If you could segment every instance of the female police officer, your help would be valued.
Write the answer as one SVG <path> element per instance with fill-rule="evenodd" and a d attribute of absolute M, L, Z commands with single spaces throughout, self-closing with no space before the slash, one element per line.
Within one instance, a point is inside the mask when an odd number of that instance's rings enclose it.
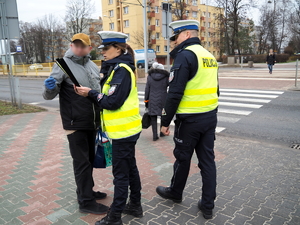
<path fill-rule="evenodd" d="M 114 199 L 111 208 L 106 217 L 96 223 L 96 225 L 117 225 L 122 224 L 121 216 L 121 212 L 133 215 L 137 217 L 142 217 L 143 213 L 140 200 L 141 200 L 141 184 L 138 170 L 136 165 L 135 152 L 135 145 L 139 137 L 141 130 L 141 120 L 139 112 L 139 103 L 134 71 L 134 53 L 130 46 L 126 44 L 127 35 L 119 32 L 114 32 L 102 31 L 98 33 L 103 41 L 100 47 L 105 60 L 102 65 L 100 72 L 105 75 L 101 81 L 102 93 L 99 93 L 86 87 L 77 87 L 76 92 L 80 95 L 93 99 L 103 110 L 102 114 L 103 124 L 103 128 L 112 140 L 114 186 Z M 130 201 L 126 206 L 128 192 L 128 186 L 130 186 Z"/>

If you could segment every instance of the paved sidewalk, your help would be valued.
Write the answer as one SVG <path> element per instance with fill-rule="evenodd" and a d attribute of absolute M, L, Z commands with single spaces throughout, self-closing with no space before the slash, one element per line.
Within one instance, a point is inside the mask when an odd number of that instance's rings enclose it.
<path fill-rule="evenodd" d="M 204 220 L 197 207 L 197 202 L 201 194 L 201 179 L 195 158 L 192 164 L 187 186 L 184 193 L 184 200 L 180 205 L 156 196 L 155 189 L 157 185 L 168 185 L 172 174 L 172 166 L 174 159 L 172 154 L 173 144 L 172 137 L 165 137 L 156 142 L 152 142 L 150 129 L 143 131 L 137 146 L 137 159 L 142 181 L 142 196 L 144 212 L 144 217 L 140 218 L 124 215 L 123 220 L 125 224 L 173 225 L 194 224 L 214 224 L 218 225 L 229 224 L 251 224 L 255 225 L 264 224 L 300 224 L 300 151 L 286 147 L 218 135 L 215 150 L 218 170 L 218 181 L 216 205 L 213 220 Z M 93 224 L 103 216 L 79 213 L 76 200 L 74 180 L 71 159 L 66 138 L 61 126 L 60 115 L 56 112 L 43 112 L 41 113 L 4 116 L 0 116 L 0 224 L 55 224 L 59 225 L 72 224 L 76 225 Z M 113 190 L 111 168 L 95 170 L 94 175 L 96 185 L 94 189 L 108 192 L 108 198 L 100 202 L 108 205 L 112 202 Z"/>

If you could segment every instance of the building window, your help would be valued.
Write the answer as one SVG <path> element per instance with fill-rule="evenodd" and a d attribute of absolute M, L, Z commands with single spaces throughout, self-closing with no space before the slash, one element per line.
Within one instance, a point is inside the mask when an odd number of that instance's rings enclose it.
<path fill-rule="evenodd" d="M 195 11 L 192 12 L 192 17 L 195 18 L 197 18 L 197 12 Z"/>
<path fill-rule="evenodd" d="M 109 10 L 109 17 L 113 17 L 114 15 L 114 11 L 113 10 Z"/>
<path fill-rule="evenodd" d="M 156 33 L 156 39 L 159 39 L 160 37 L 160 33 Z"/>
<path fill-rule="evenodd" d="M 127 6 L 123 8 L 123 10 L 124 14 L 128 14 L 129 12 L 129 7 Z"/>
<path fill-rule="evenodd" d="M 208 37 L 212 36 L 211 35 L 210 31 L 209 33 L 208 31 Z"/>
<path fill-rule="evenodd" d="M 109 26 L 110 30 L 114 30 L 114 23 L 109 23 Z"/>
<path fill-rule="evenodd" d="M 206 16 L 206 12 L 204 10 L 202 13 L 203 18 L 204 17 Z"/>
<path fill-rule="evenodd" d="M 209 21 L 208 25 L 209 29 L 211 27 L 211 23 Z"/>
<path fill-rule="evenodd" d="M 159 26 L 159 19 L 156 19 L 155 24 L 155 26 Z"/>
<path fill-rule="evenodd" d="M 164 51 L 167 52 L 168 50 L 168 46 L 165 45 L 164 47 Z"/>
<path fill-rule="evenodd" d="M 208 42 L 208 47 L 210 47 L 210 42 Z"/>
<path fill-rule="evenodd" d="M 211 17 L 211 13 L 209 11 L 208 15 L 209 19 Z"/>
<path fill-rule="evenodd" d="M 156 47 L 156 52 L 160 52 L 160 46 L 158 44 Z"/>
<path fill-rule="evenodd" d="M 206 22 L 203 22 L 203 26 L 205 27 L 206 26 Z"/>
<path fill-rule="evenodd" d="M 214 29 L 216 27 L 214 22 L 213 27 Z"/>
<path fill-rule="evenodd" d="M 192 0 L 192 4 L 193 6 L 197 6 L 197 0 Z"/>
<path fill-rule="evenodd" d="M 108 3 L 109 5 L 113 4 L 113 0 L 109 0 L 108 2 L 110 3 Z"/>
<path fill-rule="evenodd" d="M 157 5 L 155 8 L 155 13 L 159 13 L 159 7 Z"/>
<path fill-rule="evenodd" d="M 127 33 L 126 34 L 128 37 L 126 41 L 130 41 L 130 35 L 131 34 Z"/>
<path fill-rule="evenodd" d="M 124 23 L 124 27 L 129 27 L 129 20 L 125 20 Z"/>
<path fill-rule="evenodd" d="M 186 0 L 185 3 L 188 4 L 189 4 L 189 0 Z"/>
<path fill-rule="evenodd" d="M 148 19 L 148 25 L 151 25 L 151 19 Z"/>
<path fill-rule="evenodd" d="M 187 9 L 186 11 L 186 15 L 188 18 L 189 14 L 189 11 Z"/>

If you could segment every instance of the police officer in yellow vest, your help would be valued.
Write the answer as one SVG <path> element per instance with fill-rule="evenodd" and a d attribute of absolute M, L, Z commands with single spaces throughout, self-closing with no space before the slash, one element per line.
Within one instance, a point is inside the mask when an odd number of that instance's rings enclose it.
<path fill-rule="evenodd" d="M 169 25 L 174 30 L 174 34 L 170 39 L 174 42 L 175 48 L 170 52 L 170 56 L 175 60 L 170 72 L 169 82 L 170 81 L 169 91 L 163 112 L 161 132 L 166 135 L 170 135 L 169 126 L 176 113 L 174 140 L 175 144 L 174 155 L 176 159 L 174 166 L 174 171 L 170 186 L 166 187 L 159 186 L 156 190 L 161 197 L 172 200 L 178 203 L 182 201 L 183 191 L 185 187 L 190 168 L 191 158 L 195 150 L 198 160 L 198 167 L 200 168 L 202 177 L 202 197 L 198 203 L 198 207 L 202 211 L 204 218 L 208 219 L 212 218 L 212 211 L 216 194 L 216 168 L 214 158 L 214 149 L 215 131 L 217 123 L 218 93 L 218 65 L 214 56 L 201 46 L 198 30 L 199 22 L 195 20 L 183 20 L 173 22 Z"/>
<path fill-rule="evenodd" d="M 97 221 L 95 225 L 122 225 L 121 212 L 138 217 L 142 217 L 143 213 L 141 205 L 141 185 L 139 173 L 136 163 L 135 154 L 135 146 L 142 130 L 141 123 L 141 118 L 139 112 L 139 102 L 134 71 L 134 53 L 130 46 L 126 44 L 127 35 L 119 32 L 100 31 L 99 34 L 102 40 L 102 45 L 99 47 L 102 51 L 105 60 L 102 64 L 100 73 L 103 73 L 104 77 L 101 81 L 102 92 L 100 93 L 85 87 L 77 87 L 76 92 L 93 100 L 103 109 L 102 114 L 102 128 L 112 140 L 112 154 L 114 182 L 114 199 L 109 212 L 101 221 Z M 126 202 L 128 195 L 128 186 L 131 190 L 129 203 L 126 206 Z"/>

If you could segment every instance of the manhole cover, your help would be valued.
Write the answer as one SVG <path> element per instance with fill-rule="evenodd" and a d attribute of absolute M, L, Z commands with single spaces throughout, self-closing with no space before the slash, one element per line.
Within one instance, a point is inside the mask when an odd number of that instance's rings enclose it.
<path fill-rule="evenodd" d="M 293 144 L 292 146 L 291 144 L 291 148 L 295 149 L 299 149 L 300 151 L 300 144 Z"/>

